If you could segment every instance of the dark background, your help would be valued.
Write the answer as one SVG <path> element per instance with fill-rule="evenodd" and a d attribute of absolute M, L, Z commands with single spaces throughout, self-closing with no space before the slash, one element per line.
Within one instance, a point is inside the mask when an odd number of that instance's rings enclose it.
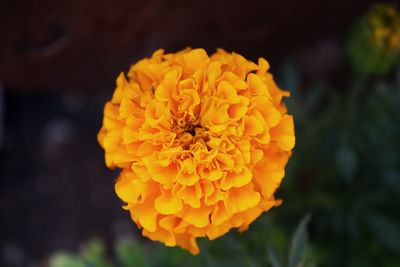
<path fill-rule="evenodd" d="M 302 80 L 302 85 L 306 85 L 316 77 L 330 81 L 334 86 L 332 90 L 341 91 L 348 80 L 349 67 L 346 62 L 342 46 L 349 28 L 355 19 L 366 12 L 373 1 L 357 0 L 320 1 L 316 0 L 282 1 L 123 1 L 38 1 L 8 0 L 0 2 L 0 81 L 2 85 L 0 95 L 0 266 L 27 266 L 32 263 L 44 264 L 50 253 L 62 249 L 75 250 L 83 242 L 93 237 L 99 237 L 111 241 L 126 234 L 137 235 L 137 231 L 114 192 L 114 181 L 118 174 L 105 168 L 103 151 L 97 143 L 96 136 L 101 124 L 104 103 L 111 97 L 118 74 L 143 57 L 147 57 L 158 48 L 164 48 L 169 53 L 188 47 L 204 47 L 210 55 L 219 47 L 240 53 L 249 59 L 256 61 L 258 57 L 265 57 L 271 64 L 271 72 L 277 76 L 288 58 L 295 62 Z M 300 176 L 305 193 L 312 174 Z"/>

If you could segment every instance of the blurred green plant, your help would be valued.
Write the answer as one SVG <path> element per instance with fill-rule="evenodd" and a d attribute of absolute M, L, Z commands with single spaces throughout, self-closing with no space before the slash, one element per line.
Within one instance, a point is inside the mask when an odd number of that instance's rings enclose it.
<path fill-rule="evenodd" d="M 293 157 L 288 166 L 285 182 L 280 191 L 285 201 L 284 208 L 277 210 L 278 218 L 285 220 L 299 214 L 312 210 L 314 217 L 311 234 L 312 238 L 311 246 L 315 261 L 326 266 L 400 266 L 400 216 L 397 205 L 400 201 L 400 67 L 397 56 L 395 64 L 385 68 L 386 76 L 373 76 L 377 73 L 362 73 L 357 69 L 350 75 L 347 90 L 337 91 L 324 81 L 314 81 L 308 90 L 294 92 L 294 100 L 288 102 L 288 108 L 295 116 L 297 142 Z M 292 71 L 299 69 L 292 66 L 282 71 L 291 74 L 285 76 L 291 81 L 282 81 L 285 85 L 299 79 L 300 74 Z"/>
<path fill-rule="evenodd" d="M 275 249 L 271 246 L 267 246 L 267 252 L 270 264 L 274 267 L 282 267 L 286 266 L 291 267 L 302 266 L 306 266 L 310 267 L 316 265 L 313 263 L 309 263 L 305 264 L 305 251 L 308 239 L 308 235 L 307 226 L 310 220 L 311 216 L 308 214 L 301 220 L 297 227 L 297 228 L 292 237 L 289 251 L 288 256 L 287 264 L 284 264 L 282 260 L 279 256 Z"/>
<path fill-rule="evenodd" d="M 53 267 L 91 267 L 89 266 L 108 267 L 113 266 L 106 258 L 105 254 L 105 250 L 104 246 L 101 241 L 97 240 L 93 240 L 83 248 L 80 254 L 76 255 L 71 253 L 65 252 L 57 252 L 50 260 L 50 266 Z"/>
<path fill-rule="evenodd" d="M 148 266 L 145 260 L 142 246 L 133 241 L 120 241 L 116 243 L 114 247 L 116 260 L 112 262 L 109 259 L 103 242 L 98 239 L 92 239 L 78 254 L 66 252 L 58 252 L 51 257 L 49 263 L 49 267 L 112 267 L 116 266 L 133 267 L 144 267 Z"/>
<path fill-rule="evenodd" d="M 373 5 L 367 14 L 354 24 L 349 36 L 347 46 L 347 53 L 351 64 L 357 72 L 369 74 L 385 74 L 391 69 L 398 59 L 400 52 L 400 13 L 393 4 L 382 3 Z"/>

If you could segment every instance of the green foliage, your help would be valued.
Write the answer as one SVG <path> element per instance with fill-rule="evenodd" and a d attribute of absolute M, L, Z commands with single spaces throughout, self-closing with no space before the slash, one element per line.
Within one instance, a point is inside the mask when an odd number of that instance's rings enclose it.
<path fill-rule="evenodd" d="M 302 263 L 302 258 L 308 238 L 308 233 L 306 228 L 311 216 L 310 215 L 306 215 L 301 221 L 298 226 L 292 238 L 288 261 L 290 267 L 297 266 Z"/>
<path fill-rule="evenodd" d="M 361 20 L 355 24 L 349 37 L 347 48 L 347 52 L 349 57 L 350 62 L 355 70 L 362 73 L 382 75 L 387 73 L 392 68 L 399 56 L 399 51 L 389 51 L 375 44 L 371 40 L 371 34 L 368 26 L 365 20 Z"/>
<path fill-rule="evenodd" d="M 369 11 L 353 25 L 348 38 L 346 49 L 349 61 L 355 71 L 361 73 L 372 75 L 380 75 L 385 74 L 392 69 L 399 57 L 400 53 L 400 47 L 398 44 L 400 37 L 400 14 L 394 4 L 374 4 Z"/>
<path fill-rule="evenodd" d="M 377 239 L 381 241 L 386 247 L 396 253 L 400 253 L 400 230 L 399 226 L 394 223 L 393 221 L 388 218 L 386 218 L 377 214 L 371 214 L 368 219 L 368 222 L 371 228 L 372 232 L 376 235 Z"/>
<path fill-rule="evenodd" d="M 116 256 L 118 260 L 119 265 L 126 267 L 147 267 L 148 265 L 146 261 L 144 252 L 142 247 L 139 243 L 135 242 L 121 241 L 116 243 L 115 250 Z"/>
<path fill-rule="evenodd" d="M 295 115 L 295 124 L 297 142 L 292 159 L 289 163 L 284 183 L 279 191 L 285 201 L 284 208 L 277 210 L 279 219 L 287 220 L 295 214 L 303 214 L 312 210 L 314 217 L 310 234 L 311 243 L 306 250 L 306 259 L 327 266 L 370 266 L 399 264 L 400 224 L 398 209 L 400 186 L 400 65 L 391 75 L 378 78 L 354 73 L 346 90 L 339 93 L 327 85 L 325 90 L 314 91 L 322 83 L 318 81 L 310 87 L 310 91 L 297 96 L 288 103 L 289 111 Z"/>
<path fill-rule="evenodd" d="M 113 267 L 114 265 L 109 262 L 106 256 L 105 248 L 103 244 L 100 240 L 95 239 L 90 242 L 84 247 L 79 255 L 75 255 L 70 253 L 65 252 L 61 252 L 57 253 L 51 257 L 50 262 L 50 267 Z"/>
<path fill-rule="evenodd" d="M 50 266 L 53 267 L 85 267 L 85 263 L 84 262 L 79 256 L 75 256 L 75 255 L 63 252 L 59 252 L 52 256 L 52 257 L 50 261 Z"/>
<path fill-rule="evenodd" d="M 82 252 L 81 254 L 83 259 L 86 264 L 86 266 L 107 267 L 111 267 L 113 266 L 107 259 L 105 255 L 106 252 L 104 246 L 101 241 L 97 240 L 92 240 Z"/>
<path fill-rule="evenodd" d="M 277 252 L 272 246 L 268 246 L 267 249 L 268 257 L 269 261 L 272 266 L 273 267 L 283 267 L 283 264 Z"/>

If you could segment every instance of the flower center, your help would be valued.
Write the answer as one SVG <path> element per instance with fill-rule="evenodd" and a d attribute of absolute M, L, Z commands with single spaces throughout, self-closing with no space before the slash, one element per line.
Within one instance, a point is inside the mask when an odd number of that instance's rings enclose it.
<path fill-rule="evenodd" d="M 201 129 L 203 128 L 199 125 L 189 125 L 188 129 L 184 132 L 191 134 L 194 138 L 195 137 L 197 133 L 196 134 L 196 129 L 200 129 L 201 127 Z"/>
<path fill-rule="evenodd" d="M 172 130 L 177 134 L 177 138 L 182 146 L 184 150 L 192 150 L 199 145 L 204 145 L 206 148 L 207 146 L 206 142 L 210 140 L 205 128 L 200 124 L 198 119 L 191 121 L 187 121 L 182 118 L 179 119 L 172 119 L 171 122 L 172 126 Z"/>

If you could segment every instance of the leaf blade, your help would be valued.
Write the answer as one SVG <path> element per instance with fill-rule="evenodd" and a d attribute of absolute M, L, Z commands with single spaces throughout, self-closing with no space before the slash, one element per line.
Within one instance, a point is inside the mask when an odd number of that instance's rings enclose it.
<path fill-rule="evenodd" d="M 293 236 L 291 242 L 288 261 L 290 267 L 295 266 L 301 262 L 301 258 L 305 248 L 308 238 L 307 226 L 311 218 L 311 214 L 307 214 L 307 215 L 303 217 L 299 223 Z"/>

